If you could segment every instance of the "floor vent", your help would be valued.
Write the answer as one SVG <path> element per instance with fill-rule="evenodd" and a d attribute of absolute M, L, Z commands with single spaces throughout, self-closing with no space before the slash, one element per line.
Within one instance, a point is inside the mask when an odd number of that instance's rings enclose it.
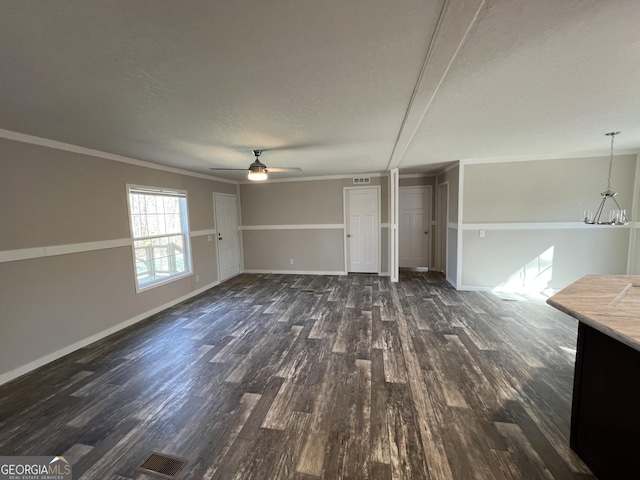
<path fill-rule="evenodd" d="M 311 293 L 315 293 L 315 290 L 311 289 L 302 289 L 302 292 Z"/>
<path fill-rule="evenodd" d="M 165 454 L 154 452 L 149 457 L 138 469 L 142 473 L 160 478 L 171 480 L 175 478 L 187 463 L 186 459 L 181 458 Z"/>

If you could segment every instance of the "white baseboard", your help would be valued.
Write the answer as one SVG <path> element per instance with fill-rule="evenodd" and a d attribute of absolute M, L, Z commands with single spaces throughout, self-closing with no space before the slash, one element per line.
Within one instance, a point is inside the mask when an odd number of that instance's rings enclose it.
<path fill-rule="evenodd" d="M 495 289 L 497 287 L 485 286 L 466 285 L 462 285 L 457 289 L 460 291 L 491 291 Z"/>
<path fill-rule="evenodd" d="M 522 292 L 500 289 L 500 286 L 489 286 L 467 285 L 462 285 L 457 289 L 460 291 L 489 291 L 493 292 L 497 294 L 505 293 L 515 295 L 527 296 L 532 297 L 536 297 L 539 295 L 549 296 L 558 292 L 562 289 L 556 288 L 548 289 L 551 293 L 535 292 Z"/>
<path fill-rule="evenodd" d="M 347 272 L 343 271 L 314 271 L 292 270 L 271 270 L 249 269 L 245 269 L 242 273 L 259 274 L 280 274 L 303 275 L 347 275 Z"/>
<path fill-rule="evenodd" d="M 97 341 L 143 320 L 151 316 L 220 284 L 220 282 L 216 281 L 150 310 L 140 314 L 112 327 L 65 347 L 13 370 L 0 375 L 0 385 L 8 382 L 27 373 Z"/>
<path fill-rule="evenodd" d="M 458 289 L 457 286 L 455 279 L 452 278 L 447 275 L 445 278 L 447 282 L 451 284 L 456 290 Z"/>

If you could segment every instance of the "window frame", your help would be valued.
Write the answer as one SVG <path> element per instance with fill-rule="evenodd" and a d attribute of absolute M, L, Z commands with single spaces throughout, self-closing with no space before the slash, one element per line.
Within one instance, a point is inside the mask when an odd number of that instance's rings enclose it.
<path fill-rule="evenodd" d="M 127 217 L 128 217 L 133 267 L 133 274 L 136 293 L 141 293 L 152 289 L 184 278 L 193 275 L 190 228 L 189 225 L 188 192 L 184 190 L 177 189 L 134 184 L 126 184 Z M 172 233 L 135 237 L 132 206 L 131 203 L 131 193 L 145 193 L 158 196 L 172 196 L 180 199 L 179 205 L 181 231 L 178 233 Z M 136 241 L 143 240 L 174 237 L 172 236 L 183 236 L 183 241 L 184 272 L 177 273 L 142 284 L 140 283 L 137 272 Z"/>

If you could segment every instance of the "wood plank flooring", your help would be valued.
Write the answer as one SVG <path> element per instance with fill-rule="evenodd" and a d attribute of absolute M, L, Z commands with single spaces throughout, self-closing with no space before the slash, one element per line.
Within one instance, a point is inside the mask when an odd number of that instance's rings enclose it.
<path fill-rule="evenodd" d="M 335 276 L 259 275 L 244 274 L 149 319 L 0 387 L 0 455 L 64 455 L 73 463 L 74 479 L 149 479 L 135 469 L 154 451 L 189 459 L 179 479 L 432 479 L 528 479 L 595 479 L 568 446 L 570 410 L 577 322 L 541 302 L 517 297 L 501 297 L 488 292 L 456 292 L 436 273 L 403 272 L 397 285 L 382 277 L 365 275 Z"/>

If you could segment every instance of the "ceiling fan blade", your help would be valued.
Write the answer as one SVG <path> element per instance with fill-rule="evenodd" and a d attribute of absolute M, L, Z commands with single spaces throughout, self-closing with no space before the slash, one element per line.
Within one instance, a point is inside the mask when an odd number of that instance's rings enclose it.
<path fill-rule="evenodd" d="M 210 168 L 212 167 L 208 168 L 211 170 L 218 171 L 246 171 L 249 169 L 245 168 L 226 168 L 219 167 Z"/>
<path fill-rule="evenodd" d="M 271 167 L 267 166 L 267 171 L 270 173 L 289 172 L 293 172 L 302 171 L 302 169 L 297 167 Z"/>

